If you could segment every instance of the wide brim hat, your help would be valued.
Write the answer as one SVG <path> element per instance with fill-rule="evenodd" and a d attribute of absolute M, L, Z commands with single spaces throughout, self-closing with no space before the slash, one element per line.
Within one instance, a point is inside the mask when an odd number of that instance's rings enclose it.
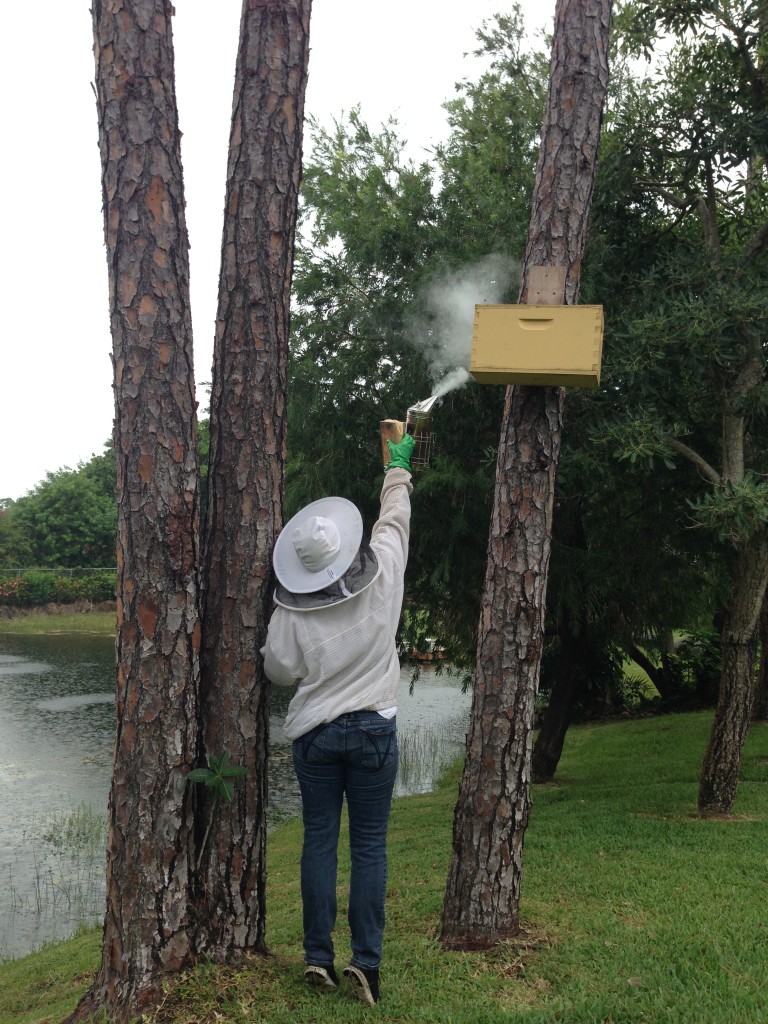
<path fill-rule="evenodd" d="M 363 524 L 361 514 L 355 505 L 347 499 L 333 496 L 320 499 L 302 508 L 283 528 L 276 542 L 273 555 L 273 566 L 278 580 L 287 590 L 297 594 L 305 594 L 321 590 L 341 579 L 357 555 L 363 537 Z M 306 528 L 308 523 L 314 517 L 329 520 L 338 530 L 339 544 L 338 550 L 332 560 L 318 571 L 310 571 L 301 560 L 294 544 L 294 535 Z"/>

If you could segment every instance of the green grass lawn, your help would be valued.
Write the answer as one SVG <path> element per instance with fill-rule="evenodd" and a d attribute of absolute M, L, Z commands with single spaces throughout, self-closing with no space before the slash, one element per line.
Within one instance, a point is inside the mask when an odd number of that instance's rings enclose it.
<path fill-rule="evenodd" d="M 58 612 L 54 614 L 47 614 L 34 611 L 18 613 L 11 618 L 0 618 L 0 635 L 43 635 L 57 633 L 66 633 L 115 635 L 116 615 L 114 611 L 91 611 L 80 613 Z"/>
<path fill-rule="evenodd" d="M 526 839 L 522 910 L 525 935 L 488 953 L 444 953 L 437 938 L 459 772 L 454 771 L 437 792 L 394 802 L 381 1004 L 367 1009 L 341 991 L 321 995 L 307 989 L 302 980 L 299 877 L 300 825 L 291 821 L 270 835 L 268 850 L 268 958 L 251 958 L 239 968 L 221 969 L 205 964 L 169 985 L 166 1000 L 150 1020 L 158 1024 L 177 1022 L 308 1024 L 369 1020 L 442 1024 L 753 1024 L 768 1020 L 768 914 L 768 725 L 754 726 L 745 749 L 743 777 L 733 818 L 703 821 L 694 814 L 698 774 L 709 731 L 710 714 L 694 713 L 575 727 L 570 731 L 557 782 L 535 788 L 533 816 Z M 99 935 L 91 931 L 29 957 L 0 966 L 0 1023 L 58 1022 L 86 987 L 99 955 Z M 349 943 L 342 897 L 337 945 L 341 967 Z"/>

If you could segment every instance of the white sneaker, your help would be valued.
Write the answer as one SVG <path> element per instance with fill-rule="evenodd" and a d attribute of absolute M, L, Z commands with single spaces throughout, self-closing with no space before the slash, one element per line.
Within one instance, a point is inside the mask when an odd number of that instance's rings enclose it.
<path fill-rule="evenodd" d="M 379 968 L 361 968 L 350 964 L 343 972 L 350 984 L 351 992 L 356 998 L 369 1005 L 373 1005 L 379 1001 Z"/>
<path fill-rule="evenodd" d="M 333 966 L 325 967 L 317 965 L 308 965 L 304 972 L 305 981 L 310 985 L 317 988 L 327 988 L 334 989 L 338 987 L 338 979 Z"/>

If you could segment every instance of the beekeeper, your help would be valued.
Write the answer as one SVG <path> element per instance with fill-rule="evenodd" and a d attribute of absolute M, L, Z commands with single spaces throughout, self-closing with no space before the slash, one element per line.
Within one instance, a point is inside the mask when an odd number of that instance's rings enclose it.
<path fill-rule="evenodd" d="M 326 497 L 303 508 L 285 525 L 276 542 L 273 559 L 277 582 L 274 609 L 263 650 L 265 675 L 276 685 L 299 686 L 288 707 L 283 731 L 292 744 L 294 766 L 301 791 L 304 832 L 301 873 L 306 981 L 326 989 L 338 987 L 331 934 L 336 920 L 337 851 L 343 798 L 348 806 L 351 865 L 348 920 L 351 932 L 352 957 L 344 972 L 355 996 L 368 1004 L 378 1002 L 387 872 L 386 835 L 397 765 L 396 710 L 400 671 L 395 639 L 401 611 L 409 541 L 412 437 L 407 434 L 398 445 L 389 442 L 390 457 L 381 492 L 380 514 L 368 542 L 364 541 L 362 518 L 354 504 L 341 497 Z"/>

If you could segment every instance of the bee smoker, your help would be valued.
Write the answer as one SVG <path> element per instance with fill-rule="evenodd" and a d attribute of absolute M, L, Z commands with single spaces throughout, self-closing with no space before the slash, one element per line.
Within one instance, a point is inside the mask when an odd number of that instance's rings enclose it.
<path fill-rule="evenodd" d="M 392 419 L 380 421 L 380 429 L 383 459 L 385 469 L 391 459 L 387 442 L 389 439 L 395 444 L 399 443 L 406 433 L 414 437 L 415 444 L 411 458 L 411 463 L 414 473 L 428 468 L 434 436 L 430 429 L 432 409 L 439 396 L 433 396 L 408 408 L 405 422 Z"/>

